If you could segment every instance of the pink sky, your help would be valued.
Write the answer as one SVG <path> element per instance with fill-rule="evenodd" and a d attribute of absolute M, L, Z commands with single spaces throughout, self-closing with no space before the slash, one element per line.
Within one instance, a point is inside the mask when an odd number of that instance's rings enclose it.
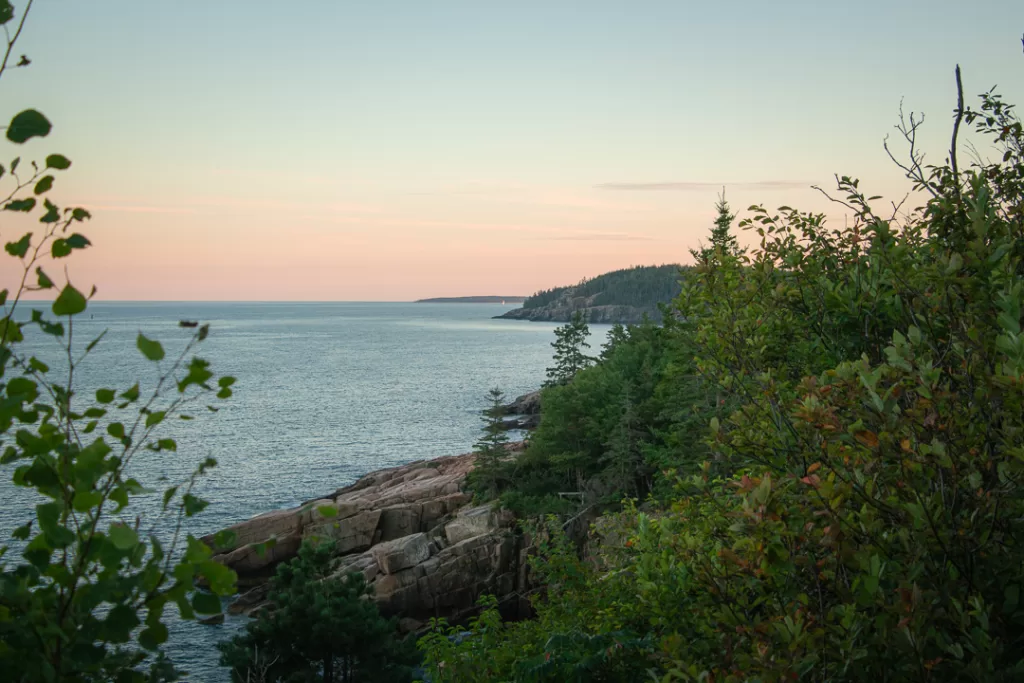
<path fill-rule="evenodd" d="M 95 245 L 68 262 L 74 283 L 106 300 L 407 300 L 431 296 L 522 295 L 632 265 L 683 262 L 709 231 L 720 186 L 741 217 L 749 204 L 790 205 L 844 220 L 843 212 L 809 187 L 832 187 L 835 172 L 859 176 L 869 192 L 899 201 L 908 187 L 881 149 L 901 106 L 929 114 L 919 145 L 939 163 L 948 146 L 954 64 L 962 64 L 968 95 L 997 84 L 1010 102 L 1024 101 L 1020 39 L 1024 5 L 1017 0 L 979 0 L 973 16 L 1000 16 L 1000 22 L 962 20 L 961 6 L 950 0 L 933 0 L 926 13 L 915 0 L 864 0 L 856 10 L 830 3 L 681 3 L 676 0 L 486 3 L 318 2 L 281 6 L 268 0 L 168 3 L 108 0 L 103 3 L 37 3 L 17 50 L 31 56 L 32 66 L 5 74 L 0 89 L 9 110 L 37 107 L 55 123 L 51 136 L 5 153 L 39 159 L 58 151 L 74 160 L 49 196 L 60 205 L 84 205 L 95 217 L 81 229 Z M 0 223 L 0 240 L 12 240 L 39 224 L 6 211 Z M 17 266 L 7 257 L 0 268 L 0 287 L 15 280 Z M 927 39 L 907 40 L 906 26 Z M 47 270 L 60 280 L 64 262 Z"/>

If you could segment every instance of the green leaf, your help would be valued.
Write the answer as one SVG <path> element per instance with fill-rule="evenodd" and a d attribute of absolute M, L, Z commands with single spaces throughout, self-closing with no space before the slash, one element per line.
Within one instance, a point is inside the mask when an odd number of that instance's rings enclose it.
<path fill-rule="evenodd" d="M 59 154 L 51 154 L 46 157 L 46 167 L 58 170 L 65 170 L 69 168 L 72 162 L 64 156 Z"/>
<path fill-rule="evenodd" d="M 72 216 L 73 220 L 80 222 L 86 219 L 91 218 L 91 214 L 83 208 L 78 208 L 72 209 Z"/>
<path fill-rule="evenodd" d="M 115 391 L 111 389 L 98 389 L 95 394 L 97 402 L 104 404 L 112 403 L 115 397 Z"/>
<path fill-rule="evenodd" d="M 12 320 L 8 317 L 0 319 L 0 341 L 13 343 L 23 341 L 24 337 L 21 331 L 21 326 L 16 322 Z"/>
<path fill-rule="evenodd" d="M 7 0 L 0 0 L 0 25 L 8 23 L 14 16 L 14 6 Z"/>
<path fill-rule="evenodd" d="M 32 233 L 30 232 L 24 235 L 16 242 L 8 242 L 5 246 L 5 250 L 10 254 L 19 258 L 25 256 L 30 246 L 31 242 Z"/>
<path fill-rule="evenodd" d="M 67 238 L 68 245 L 75 249 L 82 249 L 91 245 L 91 242 L 84 236 L 78 233 L 74 233 Z"/>
<path fill-rule="evenodd" d="M 81 491 L 76 493 L 73 499 L 73 506 L 76 511 L 81 512 L 86 512 L 97 506 L 103 499 L 102 493 L 95 491 Z"/>
<path fill-rule="evenodd" d="M 137 383 L 120 395 L 127 401 L 132 402 L 138 400 L 140 393 L 139 385 Z"/>
<path fill-rule="evenodd" d="M 71 254 L 72 249 L 65 238 L 57 238 L 53 243 L 51 247 L 51 254 L 53 258 L 62 258 Z"/>
<path fill-rule="evenodd" d="M 44 205 L 47 210 L 45 214 L 38 221 L 45 224 L 57 223 L 60 218 L 59 208 L 48 199 L 44 199 Z"/>
<path fill-rule="evenodd" d="M 237 589 L 237 576 L 234 571 L 218 562 L 211 560 L 201 562 L 199 569 L 199 573 L 208 580 L 211 592 L 221 596 L 229 596 L 235 593 Z"/>
<path fill-rule="evenodd" d="M 337 508 L 333 506 L 329 505 L 322 505 L 317 507 L 317 512 L 325 518 L 333 518 L 337 516 L 338 512 Z"/>
<path fill-rule="evenodd" d="M 104 630 L 107 639 L 115 643 L 127 642 L 130 638 L 132 630 L 136 628 L 141 623 L 135 610 L 125 604 L 118 604 L 111 609 L 104 621 Z"/>
<path fill-rule="evenodd" d="M 159 622 L 144 629 L 139 635 L 138 639 L 141 646 L 148 650 L 155 650 L 168 640 L 169 635 L 167 627 L 163 624 Z"/>
<path fill-rule="evenodd" d="M 137 346 L 144 356 L 151 361 L 160 361 L 165 357 L 165 353 L 161 344 L 157 341 L 146 338 L 143 334 L 139 333 L 137 340 Z"/>
<path fill-rule="evenodd" d="M 209 502 L 201 499 L 191 494 L 187 494 L 183 496 L 183 505 L 186 517 L 191 517 L 200 512 L 208 506 Z"/>
<path fill-rule="evenodd" d="M 35 109 L 29 109 L 16 114 L 8 126 L 6 135 L 7 139 L 17 144 L 21 144 L 34 137 L 44 137 L 49 134 L 52 126 L 48 119 Z"/>
<path fill-rule="evenodd" d="M 107 426 L 107 433 L 114 438 L 119 439 L 123 439 L 125 436 L 125 429 L 123 424 L 119 422 L 115 422 Z"/>
<path fill-rule="evenodd" d="M 86 353 L 91 352 L 100 341 L 106 336 L 107 330 L 105 330 L 96 337 L 91 341 L 87 345 L 85 349 Z M 95 293 L 95 287 L 94 290 Z"/>
<path fill-rule="evenodd" d="M 129 550 L 138 544 L 139 540 L 135 531 L 129 527 L 123 524 L 114 524 L 110 526 L 109 537 L 113 545 L 120 550 Z"/>
<path fill-rule="evenodd" d="M 86 310 L 87 304 L 86 298 L 76 289 L 69 284 L 64 287 L 52 306 L 53 313 L 58 316 L 73 315 L 80 313 Z"/>
<path fill-rule="evenodd" d="M 47 373 L 49 370 L 49 366 L 43 362 L 39 360 L 33 356 L 34 357 L 30 357 L 29 362 L 30 367 L 38 372 L 43 373 Z"/>
<path fill-rule="evenodd" d="M 167 489 L 166 489 L 163 495 L 163 509 L 166 509 L 170 502 L 176 494 L 178 490 L 178 486 L 173 486 Z"/>
<path fill-rule="evenodd" d="M 36 267 L 37 279 L 37 286 L 43 289 L 49 289 L 54 287 L 53 281 L 45 274 L 41 267 Z"/>
<path fill-rule="evenodd" d="M 33 190 L 34 194 L 39 195 L 49 191 L 52 188 L 54 180 L 54 176 L 50 175 L 46 175 L 37 182 Z"/>
<path fill-rule="evenodd" d="M 162 422 L 166 415 L 166 411 L 156 411 L 149 413 L 146 417 L 145 424 L 147 428 L 154 426 Z"/>
<path fill-rule="evenodd" d="M 12 211 L 29 212 L 36 206 L 36 198 L 28 198 L 17 200 L 13 200 L 7 203 L 4 208 L 5 210 Z"/>
<path fill-rule="evenodd" d="M 233 531 L 227 529 L 217 532 L 214 536 L 214 543 L 217 548 L 222 549 L 232 548 L 235 544 L 237 539 L 237 534 Z"/>
<path fill-rule="evenodd" d="M 214 594 L 198 591 L 194 595 L 192 601 L 192 605 L 196 613 L 203 614 L 217 614 L 221 613 L 222 609 L 220 598 Z"/>

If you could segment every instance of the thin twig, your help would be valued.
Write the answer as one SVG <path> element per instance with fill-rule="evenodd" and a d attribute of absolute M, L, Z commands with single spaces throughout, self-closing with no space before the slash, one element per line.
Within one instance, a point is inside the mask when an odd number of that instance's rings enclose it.
<path fill-rule="evenodd" d="M 24 26 L 27 17 L 30 12 L 33 0 L 29 0 L 19 23 L 17 30 L 14 35 L 13 39 L 8 39 L 7 49 L 1 64 L 0 62 L 0 75 L 1 77 L 7 67 L 10 56 Z"/>

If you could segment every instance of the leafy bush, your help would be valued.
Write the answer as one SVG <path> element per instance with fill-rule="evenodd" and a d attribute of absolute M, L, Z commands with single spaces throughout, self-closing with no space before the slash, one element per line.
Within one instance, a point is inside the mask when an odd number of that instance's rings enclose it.
<path fill-rule="evenodd" d="M 988 92 L 977 110 L 958 109 L 956 128 L 965 122 L 993 143 L 1002 160 L 959 169 L 954 146 L 947 165 L 925 168 L 914 151 L 903 167 L 927 203 L 906 215 L 878 215 L 854 178 L 837 178 L 841 202 L 855 214 L 851 226 L 827 227 L 823 215 L 752 207 L 742 226 L 757 233 L 761 243 L 748 254 L 720 248 L 704 254 L 694 276 L 687 279 L 665 333 L 693 352 L 697 371 L 714 400 L 703 443 L 710 456 L 696 474 L 681 473 L 668 508 L 627 509 L 604 520 L 586 562 L 562 561 L 547 577 L 552 597 L 542 602 L 538 624 L 509 626 L 477 656 L 503 662 L 513 653 L 571 667 L 578 680 L 618 680 L 607 668 L 582 675 L 580 667 L 597 656 L 596 644 L 636 642 L 617 663 L 639 680 L 643 671 L 661 681 L 1011 681 L 1023 679 L 1024 611 L 1020 595 L 1024 564 L 1024 427 L 1024 333 L 1024 134 L 1011 106 Z M 559 414 L 546 395 L 543 428 L 581 439 L 602 416 L 601 406 Z M 480 680 L 567 680 L 562 670 L 519 670 Z M 586 457 L 573 458 L 574 467 L 593 466 L 605 452 L 594 444 Z M 913 151 L 917 121 L 900 126 Z M 601 367 L 581 372 L 568 391 Z"/>
<path fill-rule="evenodd" d="M 183 538 L 185 521 L 207 505 L 192 492 L 198 476 L 217 463 L 207 458 L 188 480 L 163 490 L 160 518 L 143 520 L 134 499 L 155 493 L 131 476 L 132 466 L 140 459 L 177 451 L 175 440 L 159 436 L 160 425 L 173 418 L 192 419 L 188 410 L 196 401 L 230 397 L 233 377 L 216 377 L 206 361 L 190 356 L 208 334 L 208 326 L 183 321 L 191 337 L 178 357 L 167 358 L 162 344 L 138 334 L 137 350 L 157 368 L 154 386 L 82 387 L 76 377 L 103 334 L 86 344 L 73 340 L 76 318 L 87 311 L 89 297 L 69 282 L 60 285 L 43 269 L 58 270 L 74 252 L 91 246 L 88 238 L 74 230 L 91 216 L 83 207 L 61 208 L 49 198 L 57 176 L 72 165 L 65 155 L 49 154 L 42 163 L 14 158 L 0 173 L 9 187 L 3 202 L 6 254 L 18 262 L 15 288 L 0 290 L 0 463 L 9 469 L 14 486 L 30 491 L 36 507 L 25 511 L 25 521 L 0 548 L 0 668 L 6 681 L 151 681 L 176 679 L 177 673 L 160 648 L 169 636 L 163 615 L 168 604 L 175 603 L 182 618 L 221 612 L 219 596 L 234 592 L 235 574 L 210 559 L 210 550 L 189 534 Z M 52 125 L 42 113 L 29 109 L 14 116 L 6 129 L 6 140 L 19 146 L 49 135 Z M 8 57 L 25 24 L 31 2 L 16 22 L 14 7 L 0 0 L 0 24 L 17 23 L 13 38 L 8 34 Z M 39 338 L 52 338 L 61 354 L 54 368 L 27 350 Z M 28 291 L 54 294 L 49 314 L 41 305 L 26 312 Z M 11 224 L 39 216 L 34 230 L 12 232 Z M 201 579 L 214 592 L 196 591 L 194 583 Z M 163 535 L 156 528 L 161 520 L 171 525 Z M 11 66 L 4 57 L 0 75 Z"/>

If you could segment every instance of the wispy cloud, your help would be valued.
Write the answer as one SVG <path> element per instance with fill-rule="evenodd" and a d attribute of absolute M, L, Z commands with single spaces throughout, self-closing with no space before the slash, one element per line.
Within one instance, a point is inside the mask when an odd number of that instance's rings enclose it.
<path fill-rule="evenodd" d="M 581 233 L 576 234 L 553 236 L 547 239 L 561 241 L 653 241 L 654 238 L 648 236 L 625 233 Z"/>
<path fill-rule="evenodd" d="M 596 189 L 619 191 L 696 191 L 726 187 L 745 189 L 778 190 L 803 189 L 809 187 L 810 183 L 797 181 L 771 180 L 769 181 L 739 182 L 738 183 L 720 182 L 636 182 L 605 183 L 594 185 Z"/>
<path fill-rule="evenodd" d="M 112 204 L 93 204 L 86 202 L 81 203 L 90 210 L 100 212 L 152 213 L 173 214 L 193 214 L 197 212 L 193 209 L 185 207 L 163 206 L 130 205 Z"/>

